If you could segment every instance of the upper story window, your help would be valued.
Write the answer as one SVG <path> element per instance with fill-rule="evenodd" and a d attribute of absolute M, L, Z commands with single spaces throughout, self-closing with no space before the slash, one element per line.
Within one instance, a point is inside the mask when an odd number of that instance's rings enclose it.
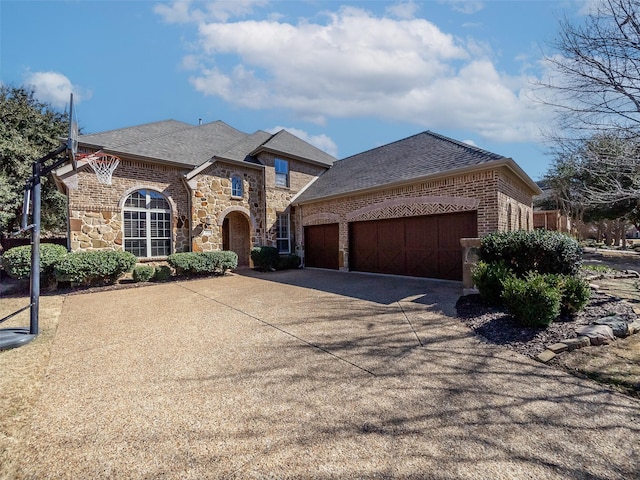
<path fill-rule="evenodd" d="M 232 197 L 243 197 L 243 183 L 242 179 L 238 176 L 234 175 L 231 179 L 232 188 L 232 192 L 231 193 Z"/>
<path fill-rule="evenodd" d="M 138 257 L 151 257 L 166 256 L 171 254 L 171 211 L 167 200 L 158 192 L 150 190 L 138 190 L 129 195 L 125 200 L 123 213 L 124 225 L 124 249 Z"/>
<path fill-rule="evenodd" d="M 275 186 L 288 187 L 289 185 L 289 162 L 285 160 L 276 158 L 275 161 Z"/>

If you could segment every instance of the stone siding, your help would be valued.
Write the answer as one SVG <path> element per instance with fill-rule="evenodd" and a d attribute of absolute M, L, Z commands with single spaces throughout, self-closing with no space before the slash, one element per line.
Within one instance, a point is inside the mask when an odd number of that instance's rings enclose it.
<path fill-rule="evenodd" d="M 171 210 L 172 232 L 172 251 L 177 252 L 189 250 L 189 238 L 188 221 L 189 211 L 187 190 L 181 178 L 187 170 L 168 166 L 124 159 L 120 163 L 113 175 L 111 185 L 104 185 L 98 182 L 95 174 L 88 165 L 79 168 L 77 172 L 62 179 L 68 190 L 68 199 L 70 242 L 72 251 L 110 250 L 123 250 L 123 224 L 122 209 L 125 198 L 136 190 L 143 189 L 153 190 L 161 193 L 169 203 Z"/>
<path fill-rule="evenodd" d="M 244 216 L 249 225 L 250 239 L 251 245 L 260 244 L 264 229 L 264 210 L 262 206 L 264 201 L 262 169 L 246 167 L 239 165 L 218 161 L 189 182 L 192 189 L 192 215 L 193 235 L 191 247 L 193 251 L 214 251 L 223 249 L 223 220 L 231 212 L 239 212 Z M 242 179 L 243 187 L 242 198 L 232 196 L 231 180 L 234 175 Z"/>
<path fill-rule="evenodd" d="M 281 156 L 264 153 L 259 156 L 260 161 L 265 165 L 266 199 L 266 233 L 263 245 L 276 246 L 276 235 L 275 224 L 278 213 L 290 212 L 290 225 L 292 237 L 292 252 L 296 252 L 294 246 L 297 242 L 297 238 L 303 238 L 297 234 L 298 229 L 297 215 L 289 208 L 292 198 L 315 178 L 325 171 L 326 167 L 319 166 Z M 289 187 L 279 187 L 275 185 L 275 158 L 280 158 L 289 161 Z"/>

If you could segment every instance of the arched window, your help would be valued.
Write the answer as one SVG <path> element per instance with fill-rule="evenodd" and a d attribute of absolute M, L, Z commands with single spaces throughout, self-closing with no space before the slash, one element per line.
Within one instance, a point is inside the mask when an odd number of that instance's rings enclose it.
<path fill-rule="evenodd" d="M 138 190 L 129 195 L 125 201 L 123 214 L 124 222 L 124 249 L 139 257 L 159 257 L 171 254 L 171 211 L 167 200 L 158 192 L 150 190 Z"/>
<path fill-rule="evenodd" d="M 243 183 L 242 178 L 236 175 L 235 175 L 231 177 L 232 190 L 232 194 L 231 192 L 232 197 L 242 197 L 243 195 Z"/>
<path fill-rule="evenodd" d="M 508 204 L 507 207 L 507 226 L 506 230 L 509 231 L 513 230 L 512 229 L 512 209 L 511 204 Z"/>

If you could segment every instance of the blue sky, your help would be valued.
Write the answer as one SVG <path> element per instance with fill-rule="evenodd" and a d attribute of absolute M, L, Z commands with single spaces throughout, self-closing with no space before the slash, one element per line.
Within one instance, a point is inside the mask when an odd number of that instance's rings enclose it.
<path fill-rule="evenodd" d="M 193 124 L 221 120 L 243 132 L 288 130 L 340 159 L 429 129 L 513 159 L 536 181 L 546 172 L 550 158 L 545 155 L 541 132 L 551 124 L 552 113 L 534 100 L 533 83 L 547 75 L 542 57 L 557 34 L 559 18 L 580 21 L 590 3 L 583 1 L 338 1 L 178 1 L 90 1 L 78 0 L 26 1 L 0 0 L 0 82 L 12 85 L 34 85 L 37 98 L 64 109 L 73 90 L 79 122 L 85 134 L 173 118 Z"/>

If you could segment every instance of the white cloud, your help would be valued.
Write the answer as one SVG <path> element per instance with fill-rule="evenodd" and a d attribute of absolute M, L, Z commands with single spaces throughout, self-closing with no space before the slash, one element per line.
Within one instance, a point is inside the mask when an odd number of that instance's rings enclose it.
<path fill-rule="evenodd" d="M 270 133 L 276 133 L 283 129 L 323 151 L 337 158 L 338 156 L 338 148 L 334 141 L 328 136 L 324 134 L 317 135 L 313 135 L 303 130 L 297 128 L 277 126 L 267 130 Z"/>
<path fill-rule="evenodd" d="M 386 12 L 390 15 L 398 18 L 407 19 L 414 18 L 415 15 L 419 8 L 419 7 L 414 1 L 410 0 L 408 1 L 400 2 L 390 6 L 386 8 Z"/>
<path fill-rule="evenodd" d="M 452 5 L 453 10 L 465 14 L 473 14 L 483 9 L 485 5 L 483 1 L 467 0 L 445 0 L 445 2 Z"/>
<path fill-rule="evenodd" d="M 527 141 L 538 139 L 538 125 L 544 122 L 541 112 L 534 109 L 527 93 L 532 78 L 525 75 L 511 76 L 497 71 L 491 60 L 491 50 L 482 42 L 460 39 L 444 32 L 431 22 L 420 18 L 379 18 L 360 8 L 344 7 L 329 13 L 319 21 L 304 20 L 294 24 L 268 20 L 249 20 L 227 23 L 212 21 L 198 24 L 200 47 L 197 57 L 186 57 L 184 64 L 195 70 L 190 80 L 196 90 L 246 108 L 291 110 L 300 118 L 322 124 L 328 118 L 362 116 L 412 122 L 428 128 L 448 128 L 471 129 L 494 141 Z"/>
<path fill-rule="evenodd" d="M 34 87 L 35 91 L 35 95 L 40 101 L 48 103 L 57 108 L 64 108 L 69 102 L 70 94 L 74 92 L 74 102 L 78 103 L 83 100 L 91 97 L 91 92 L 71 83 L 71 81 L 64 75 L 58 72 L 50 72 L 35 72 L 30 74 L 26 79 L 25 83 Z"/>
<path fill-rule="evenodd" d="M 269 3 L 265 0 L 216 0 L 204 3 L 197 2 L 198 7 L 203 5 L 204 9 L 191 7 L 196 3 L 191 0 L 177 0 L 170 4 L 161 3 L 154 6 L 154 12 L 159 15 L 168 23 L 187 23 L 191 22 L 200 23 L 208 21 L 218 21 L 225 22 L 234 17 L 243 17 L 252 13 L 255 7 L 263 6 Z"/>

